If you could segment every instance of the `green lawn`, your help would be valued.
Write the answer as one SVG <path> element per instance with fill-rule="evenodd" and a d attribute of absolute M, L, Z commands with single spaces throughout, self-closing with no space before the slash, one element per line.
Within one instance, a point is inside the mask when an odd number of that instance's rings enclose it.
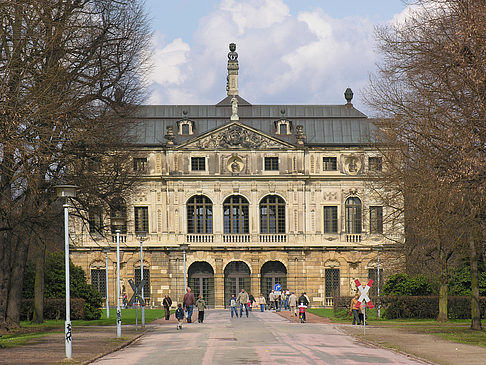
<path fill-rule="evenodd" d="M 389 320 L 381 318 L 377 320 L 376 309 L 367 310 L 367 324 L 393 327 L 406 328 L 415 331 L 438 336 L 444 339 L 454 342 L 480 346 L 486 347 L 486 331 L 474 331 L 470 329 L 470 320 L 451 320 L 444 323 L 440 323 L 432 319 L 397 319 Z M 351 323 L 352 317 L 348 316 L 345 318 L 342 316 L 336 317 L 332 308 L 312 308 L 307 311 L 325 318 L 329 318 L 336 323 Z M 483 327 L 486 325 L 483 321 Z"/>
<path fill-rule="evenodd" d="M 14 333 L 3 335 L 0 339 L 0 346 L 9 347 L 18 346 L 23 344 L 33 338 L 45 336 L 50 333 L 63 332 L 64 330 L 64 319 L 59 320 L 48 320 L 41 324 L 36 324 L 26 321 L 21 321 L 21 328 L 12 332 Z M 103 310 L 101 319 L 89 321 L 81 320 L 72 320 L 72 327 L 81 326 L 116 326 L 116 308 L 112 308 L 110 311 L 110 318 L 106 319 L 106 310 Z M 149 323 L 164 316 L 164 311 L 161 309 L 145 309 L 145 322 Z M 122 309 L 122 324 L 135 324 L 135 319 L 136 309 Z M 138 313 L 138 323 L 141 324 L 141 311 L 139 308 Z"/>

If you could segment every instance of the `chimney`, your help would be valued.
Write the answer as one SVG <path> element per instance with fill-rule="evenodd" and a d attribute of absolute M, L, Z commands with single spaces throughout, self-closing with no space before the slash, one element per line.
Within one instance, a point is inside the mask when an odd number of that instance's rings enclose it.
<path fill-rule="evenodd" d="M 228 63 L 227 68 L 228 72 L 227 81 L 227 85 L 226 87 L 228 96 L 234 96 L 238 95 L 238 72 L 239 68 L 238 61 L 238 55 L 236 51 L 236 43 L 230 43 L 229 46 L 230 51 L 228 54 Z"/>

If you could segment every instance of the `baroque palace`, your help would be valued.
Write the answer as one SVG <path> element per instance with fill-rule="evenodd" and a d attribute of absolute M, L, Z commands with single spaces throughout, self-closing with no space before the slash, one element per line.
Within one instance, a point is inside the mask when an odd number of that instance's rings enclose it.
<path fill-rule="evenodd" d="M 353 92 L 347 88 L 342 105 L 253 105 L 238 94 L 238 57 L 235 44 L 231 44 L 228 58 L 227 97 L 214 105 L 149 105 L 141 107 L 136 120 L 137 140 L 133 153 L 133 170 L 140 174 L 139 186 L 134 196 L 127 196 L 115 203 L 127 222 L 121 227 L 120 246 L 120 290 L 130 298 L 133 292 L 127 280 L 141 281 L 140 246 L 143 241 L 144 298 L 149 306 L 160 306 L 166 293 L 176 302 L 182 299 L 186 281 L 196 295 L 202 294 L 210 307 L 221 308 L 228 304 L 230 296 L 244 288 L 256 297 L 263 293 L 267 298 L 276 283 L 297 293 L 306 292 L 313 306 L 330 306 L 336 296 L 354 294 L 356 277 L 362 282 L 387 273 L 388 267 L 379 263 L 379 249 L 391 243 L 390 234 L 395 228 L 386 223 L 386 209 L 366 185 L 367 171 L 378 171 L 382 168 L 381 157 L 372 145 L 373 122 L 351 104 Z M 116 241 L 95 236 L 97 229 L 105 223 L 99 211 L 89 212 L 89 226 L 76 221 L 72 230 L 72 261 L 86 271 L 89 280 L 105 295 L 107 285 L 111 305 L 116 303 Z M 109 253 L 102 248 L 112 247 Z"/>

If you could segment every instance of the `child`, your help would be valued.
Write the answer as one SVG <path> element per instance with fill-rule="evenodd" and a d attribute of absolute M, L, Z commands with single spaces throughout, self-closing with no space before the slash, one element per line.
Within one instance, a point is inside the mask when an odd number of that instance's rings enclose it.
<path fill-rule="evenodd" d="M 203 323 L 204 319 L 204 310 L 206 307 L 205 301 L 203 300 L 202 295 L 199 295 L 197 302 L 196 300 L 196 305 L 198 309 L 198 321 L 199 323 Z"/>
<path fill-rule="evenodd" d="M 306 315 L 305 311 L 307 307 L 302 301 L 299 306 L 299 315 L 301 322 L 301 323 L 305 323 L 306 319 Z"/>
<path fill-rule="evenodd" d="M 182 304 L 180 303 L 178 303 L 178 306 L 175 313 L 175 317 L 176 317 L 178 321 L 177 330 L 182 329 L 182 325 L 184 317 L 184 312 L 182 308 Z"/>

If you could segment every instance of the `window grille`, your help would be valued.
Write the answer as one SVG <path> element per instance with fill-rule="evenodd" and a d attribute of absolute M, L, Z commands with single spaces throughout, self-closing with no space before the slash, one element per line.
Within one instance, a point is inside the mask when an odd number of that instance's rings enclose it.
<path fill-rule="evenodd" d="M 149 232 L 148 211 L 148 207 L 136 207 L 134 208 L 135 216 L 135 232 Z"/>
<path fill-rule="evenodd" d="M 332 171 L 337 170 L 337 158 L 335 157 L 323 157 L 323 170 L 326 171 Z"/>
<path fill-rule="evenodd" d="M 212 212 L 212 203 L 210 199 L 205 196 L 195 196 L 190 198 L 187 204 L 187 223 L 188 233 L 212 234 L 213 219 Z"/>
<path fill-rule="evenodd" d="M 275 233 L 285 233 L 285 204 L 284 200 L 280 197 L 275 195 L 270 195 L 263 198 L 260 204 L 260 229 L 262 234 Z"/>
<path fill-rule="evenodd" d="M 325 296 L 328 297 L 339 297 L 340 295 L 340 269 L 331 268 L 329 269 L 325 269 Z"/>
<path fill-rule="evenodd" d="M 346 233 L 351 234 L 362 234 L 362 221 L 361 204 L 361 200 L 356 197 L 351 197 L 346 200 L 345 208 L 346 214 Z"/>
<path fill-rule="evenodd" d="M 150 296 L 150 271 L 149 269 L 144 267 L 143 272 L 143 277 L 145 281 L 145 283 L 143 287 L 144 291 L 144 298 L 149 298 Z M 135 269 L 135 285 L 137 286 L 140 284 L 141 280 L 141 268 L 139 267 Z"/>
<path fill-rule="evenodd" d="M 235 195 L 226 199 L 223 204 L 224 222 L 224 233 L 229 234 L 244 234 L 249 233 L 249 204 L 247 200 L 241 196 Z"/>
<path fill-rule="evenodd" d="M 103 298 L 106 298 L 106 273 L 105 269 L 91 269 L 91 284 L 99 291 Z"/>
<path fill-rule="evenodd" d="M 370 232 L 371 234 L 378 233 L 383 233 L 383 207 L 381 206 L 371 206 L 370 209 Z"/>
<path fill-rule="evenodd" d="M 191 170 L 194 171 L 205 171 L 205 157 L 192 157 L 191 160 Z"/>
<path fill-rule="evenodd" d="M 324 209 L 324 233 L 337 233 L 338 231 L 338 221 L 337 210 L 337 206 L 325 206 Z"/>
<path fill-rule="evenodd" d="M 278 171 L 279 169 L 279 164 L 278 157 L 265 157 L 264 162 L 264 169 L 267 171 Z"/>

